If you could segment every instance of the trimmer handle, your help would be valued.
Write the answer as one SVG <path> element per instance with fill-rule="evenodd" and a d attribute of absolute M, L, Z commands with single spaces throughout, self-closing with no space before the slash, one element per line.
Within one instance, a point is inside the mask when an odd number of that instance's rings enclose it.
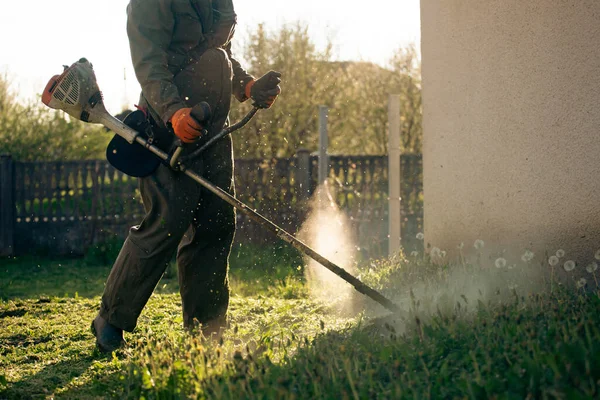
<path fill-rule="evenodd" d="M 192 107 L 191 116 L 200 124 L 204 127 L 208 121 L 212 118 L 212 113 L 210 105 L 206 102 L 201 102 Z M 175 168 L 183 151 L 183 144 L 179 139 L 176 143 L 176 148 L 170 158 L 169 163 L 172 168 Z M 201 136 L 206 136 L 207 130 L 203 128 L 203 132 Z"/>
<path fill-rule="evenodd" d="M 191 112 L 191 116 L 199 123 L 204 126 L 212 117 L 212 113 L 210 105 L 206 102 L 200 102 L 193 107 Z"/>

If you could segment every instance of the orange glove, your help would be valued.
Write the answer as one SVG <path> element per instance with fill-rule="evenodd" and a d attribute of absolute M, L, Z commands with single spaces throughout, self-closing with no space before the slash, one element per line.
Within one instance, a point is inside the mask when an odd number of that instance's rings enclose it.
<path fill-rule="evenodd" d="M 192 108 L 182 108 L 175 112 L 170 121 L 176 136 L 184 143 L 192 143 L 202 135 L 203 126 L 194 119 L 191 115 Z"/>

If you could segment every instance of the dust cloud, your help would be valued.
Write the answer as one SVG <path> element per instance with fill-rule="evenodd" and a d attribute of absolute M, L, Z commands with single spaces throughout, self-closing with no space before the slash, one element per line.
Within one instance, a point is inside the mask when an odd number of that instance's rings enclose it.
<path fill-rule="evenodd" d="M 438 250 L 429 255 L 419 255 L 420 261 L 413 257 L 378 260 L 369 264 L 375 268 L 390 268 L 399 272 L 387 275 L 381 292 L 409 315 L 416 316 L 425 321 L 435 316 L 450 316 L 458 314 L 464 317 L 475 315 L 481 307 L 491 307 L 533 294 L 545 292 L 550 286 L 549 266 L 546 256 L 537 257 L 527 250 L 520 259 L 497 257 L 482 258 L 482 249 L 477 250 L 472 262 L 466 261 L 466 256 L 452 262 L 445 257 L 446 252 Z M 355 276 L 361 274 L 357 264 L 358 257 L 357 240 L 348 217 L 337 206 L 333 189 L 326 184 L 317 189 L 310 203 L 309 214 L 297 237 L 322 255 Z M 306 257 L 305 275 L 311 297 L 328 305 L 334 310 L 343 314 L 356 314 L 362 312 L 371 319 L 385 318 L 400 331 L 404 330 L 405 318 L 398 319 L 396 324 L 392 315 L 380 305 L 360 294 L 349 284 L 317 262 Z M 558 266 L 553 274 L 560 272 Z"/>
<path fill-rule="evenodd" d="M 417 269 L 432 267 L 423 265 L 406 267 L 418 278 L 409 280 L 393 279 L 387 283 L 384 293 L 404 311 L 403 315 L 391 315 L 372 305 L 368 307 L 368 314 L 381 318 L 398 332 L 403 332 L 417 320 L 427 322 L 436 317 L 451 318 L 459 317 L 469 319 L 476 316 L 482 309 L 493 309 L 503 304 L 523 301 L 531 295 L 547 293 L 551 288 L 548 263 L 543 259 L 534 259 L 531 252 L 531 258 L 525 257 L 528 261 L 508 262 L 503 258 L 481 260 L 474 264 L 439 264 L 436 272 L 423 275 Z M 409 271 L 404 276 L 411 275 Z M 554 283 L 556 289 L 558 282 Z"/>
<path fill-rule="evenodd" d="M 339 208 L 335 201 L 335 194 L 330 186 L 326 183 L 317 188 L 310 203 L 310 209 L 308 217 L 301 228 L 297 237 L 326 258 L 352 274 L 356 273 L 356 264 L 357 247 L 349 219 Z M 308 257 L 305 257 L 306 266 L 305 275 L 311 297 L 326 303 L 339 312 L 352 312 L 354 305 L 355 294 L 352 286 L 320 264 Z"/>

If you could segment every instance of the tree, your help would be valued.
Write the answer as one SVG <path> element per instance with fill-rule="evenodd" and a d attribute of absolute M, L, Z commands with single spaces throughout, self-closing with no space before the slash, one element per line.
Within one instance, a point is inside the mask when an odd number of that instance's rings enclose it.
<path fill-rule="evenodd" d="M 334 153 L 353 154 L 385 154 L 387 150 L 387 103 L 389 94 L 396 93 L 402 96 L 403 145 L 406 152 L 421 152 L 421 111 L 420 64 L 414 46 L 398 50 L 390 61 L 390 68 L 384 68 L 368 62 L 333 62 L 331 42 L 323 51 L 317 51 L 308 34 L 307 27 L 298 24 L 285 27 L 269 35 L 262 24 L 251 34 L 244 53 L 250 72 L 258 76 L 271 69 L 283 72 L 283 91 L 273 108 L 258 114 L 253 121 L 234 141 L 237 157 L 254 157 L 263 158 L 292 156 L 299 147 L 316 151 L 318 140 L 318 113 L 317 106 L 323 104 L 329 107 L 330 152 Z M 249 103 L 233 105 L 231 116 L 234 121 L 239 119 L 252 107 Z"/>
<path fill-rule="evenodd" d="M 309 36 L 307 26 L 298 23 L 285 26 L 274 32 L 267 32 L 263 24 L 251 33 L 243 51 L 249 71 L 257 77 L 271 69 L 283 72 L 283 91 L 273 108 L 260 112 L 244 130 L 234 135 L 235 156 L 241 158 L 291 157 L 301 147 L 315 152 L 318 145 L 318 105 L 328 105 L 329 111 L 330 152 L 341 154 L 385 154 L 387 150 L 388 94 L 400 94 L 402 107 L 400 119 L 402 124 L 402 143 L 404 152 L 420 153 L 422 140 L 421 105 L 421 78 L 420 63 L 415 46 L 398 49 L 391 58 L 386 68 L 367 62 L 334 62 L 331 42 L 322 50 L 318 50 Z M 39 102 L 20 104 L 10 89 L 9 79 L 0 76 L 0 151 L 21 160 L 58 160 L 104 158 L 105 148 L 111 136 L 101 127 L 80 122 L 59 111 L 50 110 Z M 237 121 L 251 109 L 251 102 L 242 103 L 232 102 L 231 121 Z"/>
<path fill-rule="evenodd" d="M 273 108 L 260 113 L 246 130 L 245 137 L 236 139 L 236 155 L 243 157 L 278 157 L 289 156 L 302 147 L 312 148 L 318 133 L 316 129 L 318 118 L 316 105 L 333 101 L 337 76 L 331 76 L 327 62 L 331 57 L 331 46 L 322 52 L 318 52 L 308 36 L 307 28 L 298 24 L 291 27 L 285 27 L 269 36 L 261 24 L 251 36 L 245 51 L 245 57 L 248 61 L 249 70 L 257 76 L 271 69 L 282 72 L 285 83 L 283 91 Z M 237 120 L 250 109 L 251 103 L 233 106 L 231 116 L 233 120 Z"/>
<path fill-rule="evenodd" d="M 345 87 L 351 88 L 342 93 L 344 102 L 339 102 L 334 106 L 339 110 L 332 118 L 332 136 L 335 151 L 345 154 L 360 152 L 371 154 L 387 154 L 388 100 L 390 94 L 398 94 L 401 98 L 401 113 L 402 151 L 408 153 L 420 153 L 422 140 L 421 82 L 420 64 L 415 46 L 397 49 L 391 60 L 389 68 L 383 68 L 371 63 L 347 63 L 347 79 L 349 83 Z M 338 134 L 338 140 L 334 141 Z"/>

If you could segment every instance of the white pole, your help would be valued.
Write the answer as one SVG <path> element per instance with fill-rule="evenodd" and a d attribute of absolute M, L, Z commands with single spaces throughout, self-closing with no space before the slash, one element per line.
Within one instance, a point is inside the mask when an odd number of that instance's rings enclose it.
<path fill-rule="evenodd" d="M 328 107 L 323 105 L 319 106 L 319 148 L 318 179 L 319 185 L 323 184 L 327 179 L 329 175 L 329 163 L 327 151 L 328 149 Z"/>
<path fill-rule="evenodd" d="M 401 247 L 401 165 L 400 158 L 401 154 L 400 145 L 400 95 L 390 95 L 389 99 L 388 110 L 389 127 L 388 136 L 388 155 L 389 199 L 389 255 L 392 256 L 398 253 Z"/>

